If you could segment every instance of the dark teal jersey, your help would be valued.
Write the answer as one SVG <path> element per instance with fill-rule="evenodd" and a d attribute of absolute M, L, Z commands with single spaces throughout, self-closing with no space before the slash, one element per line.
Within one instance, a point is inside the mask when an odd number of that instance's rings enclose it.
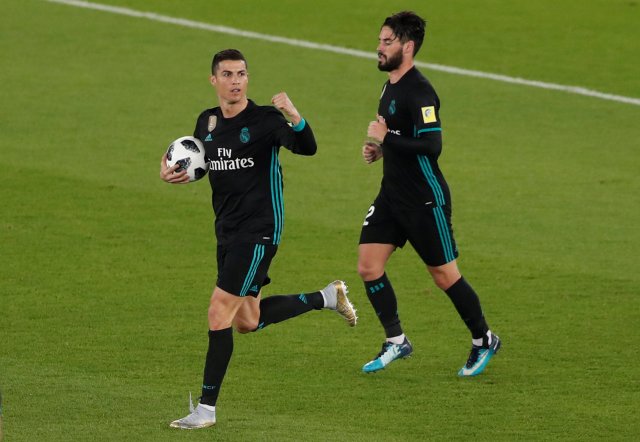
<path fill-rule="evenodd" d="M 297 154 L 313 155 L 317 148 L 313 132 L 306 121 L 295 128 L 291 128 L 279 110 L 271 106 L 258 106 L 250 100 L 247 107 L 234 118 L 224 118 L 219 107 L 206 110 L 198 117 L 194 135 L 203 142 L 209 164 L 209 179 L 212 190 L 212 203 L 215 216 L 215 228 L 218 244 L 227 244 L 235 242 L 248 242 L 264 244 L 280 244 L 284 222 L 284 207 L 282 170 L 279 159 L 280 147 L 284 147 Z"/>
<path fill-rule="evenodd" d="M 439 113 L 440 101 L 432 85 L 414 66 L 397 83 L 391 84 L 388 80 L 384 85 L 378 108 L 378 114 L 384 117 L 389 130 L 382 143 L 383 155 L 383 176 L 380 194 L 390 205 L 403 209 L 411 209 L 428 206 L 443 206 L 451 204 L 448 186 L 438 164 L 438 158 L 442 149 L 442 130 Z"/>

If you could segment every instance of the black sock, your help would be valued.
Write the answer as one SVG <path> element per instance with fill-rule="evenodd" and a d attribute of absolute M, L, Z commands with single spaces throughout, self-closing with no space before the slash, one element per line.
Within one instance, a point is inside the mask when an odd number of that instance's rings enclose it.
<path fill-rule="evenodd" d="M 269 325 L 277 323 L 297 316 L 315 309 L 322 309 L 324 305 L 324 299 L 321 293 L 318 291 L 309 294 L 289 295 L 277 295 L 271 296 L 261 299 L 260 304 L 260 316 L 257 331 Z"/>
<path fill-rule="evenodd" d="M 387 277 L 386 272 L 380 278 L 372 281 L 365 281 L 364 283 L 367 295 L 380 321 L 384 328 L 385 332 L 387 338 L 398 336 L 403 333 L 399 320 L 396 296 L 390 282 Z"/>
<path fill-rule="evenodd" d="M 485 336 L 489 329 L 484 317 L 481 307 L 479 298 L 473 289 L 462 276 L 458 281 L 445 291 L 453 303 L 460 316 L 470 331 L 473 339 L 478 339 Z"/>
<path fill-rule="evenodd" d="M 205 364 L 202 391 L 202 396 L 199 403 L 215 406 L 223 379 L 225 375 L 233 350 L 233 340 L 232 327 L 214 331 L 209 329 L 209 345 Z"/>

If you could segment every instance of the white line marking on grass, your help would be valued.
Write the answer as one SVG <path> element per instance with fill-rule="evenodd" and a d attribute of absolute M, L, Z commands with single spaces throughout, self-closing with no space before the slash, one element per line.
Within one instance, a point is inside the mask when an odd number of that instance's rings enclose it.
<path fill-rule="evenodd" d="M 301 40 L 243 30 L 220 25 L 216 25 L 185 19 L 171 17 L 150 12 L 137 11 L 132 9 L 76 0 L 47 0 L 47 1 L 71 6 L 102 11 L 186 27 L 265 41 L 318 50 L 367 59 L 378 59 L 374 51 L 370 52 Z M 487 79 L 507 83 L 558 91 L 640 106 L 640 98 L 636 98 L 611 94 L 576 86 L 571 86 L 532 80 L 480 71 L 472 70 L 437 64 L 416 61 L 416 65 L 427 69 L 465 76 Z"/>

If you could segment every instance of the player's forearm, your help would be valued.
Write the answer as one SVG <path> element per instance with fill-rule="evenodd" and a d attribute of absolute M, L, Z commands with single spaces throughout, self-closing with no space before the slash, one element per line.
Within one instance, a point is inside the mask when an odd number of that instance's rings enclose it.
<path fill-rule="evenodd" d="M 383 141 L 383 145 L 388 148 L 401 152 L 409 154 L 432 155 L 439 155 L 442 148 L 442 137 L 440 131 L 435 131 L 422 134 L 421 138 L 411 138 L 393 134 L 388 132 Z"/>
<path fill-rule="evenodd" d="M 295 145 L 292 151 L 297 154 L 310 156 L 315 154 L 317 150 L 317 144 L 312 130 L 309 124 L 303 119 L 294 127 Z"/>

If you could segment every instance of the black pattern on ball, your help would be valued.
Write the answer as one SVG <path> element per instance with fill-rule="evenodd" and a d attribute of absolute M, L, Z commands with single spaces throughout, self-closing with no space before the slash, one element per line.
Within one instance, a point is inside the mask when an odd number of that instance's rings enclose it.
<path fill-rule="evenodd" d="M 169 147 L 167 151 L 166 157 L 167 155 L 167 160 L 171 161 L 173 152 L 174 150 L 174 144 L 172 143 Z"/>
<path fill-rule="evenodd" d="M 195 180 L 198 180 L 205 176 L 207 172 L 205 169 L 201 168 L 196 168 L 194 171 Z"/>
<path fill-rule="evenodd" d="M 197 153 L 200 153 L 200 150 L 194 141 L 186 139 L 188 140 L 185 140 L 181 141 L 181 143 L 186 150 Z"/>
<path fill-rule="evenodd" d="M 179 168 L 174 172 L 180 172 L 183 170 L 184 170 L 188 169 L 191 164 L 191 158 L 189 157 L 175 161 L 177 162 L 175 163 L 179 165 Z"/>

